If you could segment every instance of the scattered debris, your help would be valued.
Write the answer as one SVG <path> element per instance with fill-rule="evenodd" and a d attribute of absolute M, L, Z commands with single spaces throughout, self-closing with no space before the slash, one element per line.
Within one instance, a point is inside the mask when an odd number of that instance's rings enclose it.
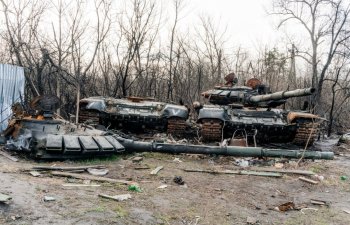
<path fill-rule="evenodd" d="M 249 224 L 253 225 L 258 223 L 258 220 L 256 218 L 248 216 L 247 218 L 247 222 L 246 220 L 247 224 Z"/>
<path fill-rule="evenodd" d="M 339 138 L 338 143 L 339 145 L 341 143 L 350 144 L 350 133 L 346 133 L 344 134 Z"/>
<path fill-rule="evenodd" d="M 94 184 L 62 184 L 62 186 L 67 187 L 99 187 L 102 185 Z"/>
<path fill-rule="evenodd" d="M 92 174 L 90 175 L 101 176 L 106 176 L 104 175 L 108 174 L 109 170 L 107 169 L 101 169 L 89 168 L 87 169 L 88 173 Z"/>
<path fill-rule="evenodd" d="M 318 205 L 328 205 L 326 201 L 320 200 L 312 199 L 310 200 L 311 204 Z"/>
<path fill-rule="evenodd" d="M 236 160 L 235 163 L 237 166 L 244 167 L 248 167 L 249 165 L 249 161 L 248 160 L 240 159 L 241 160 Z"/>
<path fill-rule="evenodd" d="M 18 160 L 16 157 L 12 156 L 6 152 L 1 150 L 0 151 L 0 155 L 1 155 L 15 162 L 19 161 Z"/>
<path fill-rule="evenodd" d="M 251 171 L 246 171 L 242 170 L 244 171 L 239 171 L 238 175 L 248 175 L 259 176 L 272 177 L 276 177 L 278 178 L 284 176 L 280 173 L 274 172 L 267 172 Z"/>
<path fill-rule="evenodd" d="M 12 215 L 10 218 L 14 221 L 18 220 L 19 219 L 23 217 L 19 215 Z"/>
<path fill-rule="evenodd" d="M 34 177 L 38 177 L 43 175 L 42 174 L 36 171 L 30 171 L 29 174 L 30 174 Z"/>
<path fill-rule="evenodd" d="M 86 170 L 92 168 L 98 169 L 102 169 L 106 168 L 105 166 L 101 165 L 93 165 L 91 166 L 84 166 L 68 167 L 50 166 L 35 166 L 31 168 L 34 170 L 52 170 L 69 171 L 82 170 Z"/>
<path fill-rule="evenodd" d="M 44 199 L 42 199 L 46 202 L 51 201 L 56 201 L 56 199 L 54 197 L 50 196 L 44 196 Z"/>
<path fill-rule="evenodd" d="M 280 177 L 284 176 L 280 173 L 274 172 L 264 172 L 245 170 L 225 170 L 221 171 L 213 170 L 192 169 L 182 169 L 186 172 L 198 172 L 216 174 L 228 174 L 247 175 L 261 176 L 274 177 Z"/>
<path fill-rule="evenodd" d="M 158 188 L 157 186 L 157 189 L 164 189 L 168 187 L 168 185 L 164 184 L 162 186 L 161 184 Z"/>
<path fill-rule="evenodd" d="M 274 167 L 278 169 L 282 169 L 284 166 L 284 164 L 282 163 L 275 163 Z"/>
<path fill-rule="evenodd" d="M 165 167 L 161 166 L 159 166 L 157 167 L 149 173 L 152 175 L 157 175 L 159 171 L 163 169 Z"/>
<path fill-rule="evenodd" d="M 299 177 L 298 179 L 306 182 L 312 184 L 317 184 L 320 182 L 316 181 L 303 177 Z"/>
<path fill-rule="evenodd" d="M 173 180 L 176 184 L 183 185 L 185 184 L 185 182 L 182 178 L 181 176 L 175 176 Z"/>
<path fill-rule="evenodd" d="M 348 209 L 343 209 L 344 212 L 348 214 L 350 214 L 350 210 Z"/>
<path fill-rule="evenodd" d="M 324 180 L 324 176 L 315 174 L 313 177 L 320 181 L 323 181 Z"/>
<path fill-rule="evenodd" d="M 129 191 L 142 192 L 141 188 L 137 185 L 133 184 L 131 185 L 129 185 L 128 188 Z"/>
<path fill-rule="evenodd" d="M 12 197 L 8 195 L 4 194 L 1 194 L 0 192 L 0 201 L 1 203 L 5 203 L 12 199 Z"/>
<path fill-rule="evenodd" d="M 305 210 L 309 210 L 318 211 L 318 209 L 314 208 L 304 208 L 300 210 L 302 212 L 300 213 L 306 214 L 304 212 Z"/>
<path fill-rule="evenodd" d="M 344 181 L 348 179 L 348 177 L 344 175 L 339 178 Z"/>
<path fill-rule="evenodd" d="M 137 156 L 132 158 L 132 162 L 136 163 L 137 162 L 141 162 L 143 159 L 143 157 Z"/>
<path fill-rule="evenodd" d="M 66 172 L 62 172 L 54 171 L 50 174 L 57 176 L 69 177 L 86 180 L 91 180 L 105 182 L 116 183 L 120 183 L 128 185 L 133 184 L 135 184 L 135 182 L 131 181 L 115 179 L 102 177 L 97 177 L 90 175 L 77 174 Z"/>
<path fill-rule="evenodd" d="M 250 170 L 259 171 L 271 172 L 275 172 L 289 174 L 293 174 L 304 175 L 308 176 L 315 175 L 315 173 L 311 171 L 299 170 L 290 170 L 280 169 L 272 168 L 268 168 L 252 167 L 254 168 L 250 168 Z"/>
<path fill-rule="evenodd" d="M 143 165 L 145 166 L 138 166 L 133 168 L 136 170 L 141 170 L 145 169 L 149 169 L 151 168 L 147 165 Z"/>
<path fill-rule="evenodd" d="M 277 211 L 285 212 L 286 211 L 295 209 L 295 205 L 294 202 L 289 202 L 285 203 L 280 205 L 281 206 L 275 207 L 276 212 Z"/>
<path fill-rule="evenodd" d="M 125 194 L 117 195 L 112 196 L 103 194 L 98 194 L 99 197 L 110 199 L 118 201 L 123 201 L 131 198 L 133 197 L 129 194 Z"/>
<path fill-rule="evenodd" d="M 182 163 L 184 161 L 182 161 L 178 158 L 174 158 L 173 162 L 175 162 Z"/>

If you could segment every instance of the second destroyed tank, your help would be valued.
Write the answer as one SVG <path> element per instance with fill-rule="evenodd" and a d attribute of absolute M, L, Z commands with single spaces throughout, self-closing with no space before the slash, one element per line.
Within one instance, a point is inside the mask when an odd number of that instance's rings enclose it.
<path fill-rule="evenodd" d="M 316 139 L 322 119 L 317 115 L 305 111 L 305 109 L 297 111 L 290 111 L 276 108 L 285 103 L 288 98 L 306 96 L 311 95 L 315 92 L 315 88 L 309 88 L 271 93 L 268 87 L 264 85 L 257 79 L 253 78 L 247 82 L 246 86 L 219 86 L 212 90 L 207 91 L 201 94 L 213 105 L 208 105 L 200 106 L 198 117 L 198 122 L 202 125 L 201 134 L 204 140 L 209 141 L 219 141 L 225 138 L 232 137 L 231 141 L 238 137 L 245 141 L 244 145 L 248 145 L 248 140 L 261 143 L 278 142 L 292 142 L 299 145 L 310 146 Z"/>
<path fill-rule="evenodd" d="M 101 97 L 91 97 L 80 100 L 80 106 L 79 123 L 85 123 L 89 121 L 98 124 L 103 125 L 111 129 L 121 129 L 134 132 L 144 132 L 148 130 L 167 131 L 169 134 L 178 135 L 182 134 L 186 128 L 186 121 L 189 115 L 188 109 L 184 106 L 155 101 L 151 99 L 135 97 L 130 97 L 126 99 L 121 99 Z"/>

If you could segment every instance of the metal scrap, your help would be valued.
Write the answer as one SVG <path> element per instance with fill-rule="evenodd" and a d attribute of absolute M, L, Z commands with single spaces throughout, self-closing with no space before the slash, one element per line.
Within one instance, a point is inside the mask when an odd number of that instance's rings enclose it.
<path fill-rule="evenodd" d="M 104 176 L 108 174 L 109 170 L 107 169 L 101 169 L 89 168 L 87 169 L 88 173 L 90 173 L 91 175 L 100 176 Z"/>

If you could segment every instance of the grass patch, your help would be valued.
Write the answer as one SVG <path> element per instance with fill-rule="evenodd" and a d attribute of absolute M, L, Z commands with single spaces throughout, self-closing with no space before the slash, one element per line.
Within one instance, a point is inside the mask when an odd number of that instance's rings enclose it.
<path fill-rule="evenodd" d="M 84 159 L 78 160 L 77 162 L 81 164 L 102 164 L 108 162 L 112 162 L 117 161 L 121 159 L 121 157 L 120 155 L 112 154 L 114 155 L 105 156 L 101 156 L 95 157 Z"/>
<path fill-rule="evenodd" d="M 327 171 L 327 167 L 325 165 L 319 164 L 313 164 L 310 168 L 311 171 L 317 174 L 320 173 Z"/>
<path fill-rule="evenodd" d="M 104 207 L 100 206 L 95 206 L 97 207 L 87 210 L 87 212 L 99 212 L 100 213 L 105 212 L 106 209 Z"/>
<path fill-rule="evenodd" d="M 129 214 L 129 212 L 121 206 L 119 205 L 115 207 L 114 211 L 117 215 L 118 218 L 124 218 L 128 216 Z"/>

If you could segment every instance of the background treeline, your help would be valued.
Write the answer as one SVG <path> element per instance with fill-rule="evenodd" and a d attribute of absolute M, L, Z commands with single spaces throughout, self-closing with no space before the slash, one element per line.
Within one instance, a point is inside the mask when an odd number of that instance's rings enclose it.
<path fill-rule="evenodd" d="M 89 1 L 75 0 L 68 1 L 62 0 L 19 0 L 0 0 L 1 17 L 0 34 L 0 62 L 24 66 L 26 78 L 26 102 L 36 95 L 51 94 L 58 95 L 62 103 L 59 113 L 65 117 L 75 113 L 77 99 L 90 96 L 105 96 L 120 97 L 132 95 L 153 97 L 161 101 L 176 102 L 182 100 L 190 106 L 194 100 L 202 100 L 199 93 L 223 82 L 223 77 L 230 72 L 235 72 L 239 79 L 239 85 L 254 77 L 269 85 L 272 91 L 288 90 L 313 86 L 317 88 L 317 94 L 312 97 L 291 100 L 286 107 L 299 109 L 305 99 L 309 100 L 311 109 L 328 119 L 328 132 L 348 129 L 350 125 L 349 116 L 350 78 L 349 58 L 350 48 L 350 2 L 338 0 L 274 0 L 269 12 L 280 21 L 279 28 L 290 26 L 299 26 L 301 39 L 287 38 L 285 42 L 276 44 L 275 47 L 261 46 L 252 53 L 241 47 L 239 43 L 233 43 L 223 28 L 216 23 L 210 16 L 199 16 L 198 23 L 193 27 L 180 25 L 181 20 L 185 20 L 186 1 L 177 0 L 167 1 L 167 13 L 164 13 L 164 2 L 153 0 L 126 0 L 122 1 L 102 0 Z"/>

